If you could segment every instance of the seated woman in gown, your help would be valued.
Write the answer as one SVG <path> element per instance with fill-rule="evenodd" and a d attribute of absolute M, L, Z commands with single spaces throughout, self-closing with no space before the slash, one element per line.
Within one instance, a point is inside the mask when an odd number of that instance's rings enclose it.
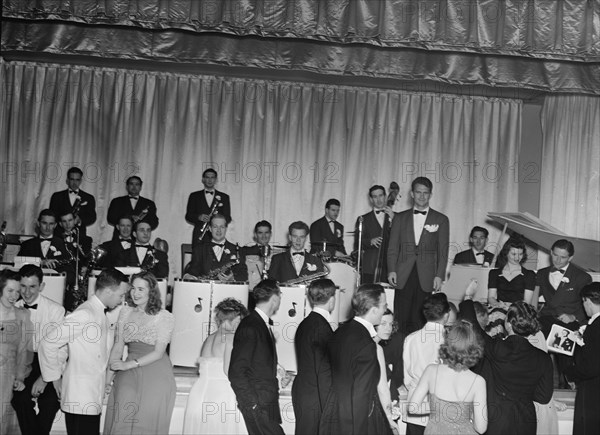
<path fill-rule="evenodd" d="M 217 330 L 206 338 L 202 346 L 199 361 L 199 378 L 191 389 L 185 411 L 183 434 L 248 434 L 242 415 L 237 408 L 237 401 L 227 376 L 235 332 L 242 319 L 248 315 L 248 311 L 242 303 L 233 298 L 227 298 L 217 304 L 214 310 Z"/>
<path fill-rule="evenodd" d="M 523 301 L 531 305 L 535 284 L 535 273 L 521 266 L 527 260 L 526 247 L 521 238 L 511 238 L 504 245 L 498 257 L 497 268 L 489 270 L 488 287 L 488 301 L 490 314 L 489 323 L 486 331 L 492 336 L 506 337 L 504 323 L 508 308 L 513 302 Z"/>
<path fill-rule="evenodd" d="M 487 408 L 486 383 L 483 378 L 469 370 L 482 358 L 484 351 L 484 342 L 482 337 L 476 332 L 470 322 L 462 320 L 457 322 L 446 330 L 444 334 L 444 342 L 439 348 L 440 364 L 430 364 L 425 370 L 416 388 L 408 399 L 409 403 L 420 404 L 429 393 L 430 415 L 424 434 L 481 434 L 487 430 Z"/>
<path fill-rule="evenodd" d="M 131 276 L 132 287 L 126 297 L 127 306 L 123 306 L 119 316 L 115 342 L 109 360 L 110 369 L 116 373 L 107 408 L 104 430 L 104 434 L 168 434 L 175 401 L 176 386 L 171 362 L 165 351 L 170 341 L 174 325 L 174 318 L 172 314 L 161 308 L 162 304 L 157 280 L 151 272 L 142 272 Z M 122 360 L 125 345 L 129 349 L 126 361 Z"/>

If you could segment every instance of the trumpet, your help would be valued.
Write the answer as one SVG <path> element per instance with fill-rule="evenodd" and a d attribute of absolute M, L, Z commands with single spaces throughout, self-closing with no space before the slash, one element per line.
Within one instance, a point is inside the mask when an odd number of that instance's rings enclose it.
<path fill-rule="evenodd" d="M 214 215 L 218 212 L 219 206 L 220 208 L 223 204 L 220 202 L 221 198 L 219 195 L 215 195 L 214 202 L 211 208 L 208 216 L 208 220 L 203 224 L 199 238 L 200 242 L 203 239 L 210 226 L 210 221 Z"/>

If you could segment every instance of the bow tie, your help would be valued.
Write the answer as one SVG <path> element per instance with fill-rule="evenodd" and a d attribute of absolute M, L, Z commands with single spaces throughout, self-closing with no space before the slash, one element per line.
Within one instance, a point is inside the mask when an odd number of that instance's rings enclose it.
<path fill-rule="evenodd" d="M 150 245 L 146 245 L 136 244 L 135 247 L 138 248 L 145 248 L 150 249 Z"/>
<path fill-rule="evenodd" d="M 137 201 L 139 198 L 139 196 L 133 196 L 129 195 L 129 198 Z"/>
<path fill-rule="evenodd" d="M 269 318 L 268 321 L 269 326 L 273 326 L 274 324 L 273 320 Z"/>
<path fill-rule="evenodd" d="M 212 195 L 214 195 L 214 191 L 205 191 L 205 194 Z"/>
<path fill-rule="evenodd" d="M 418 214 L 425 215 L 428 213 L 425 211 L 420 211 L 415 209 L 414 211 L 413 209 L 413 214 L 416 214 L 414 215 Z"/>
<path fill-rule="evenodd" d="M 298 255 L 303 256 L 306 254 L 303 252 L 293 252 L 292 255 L 294 256 Z"/>
<path fill-rule="evenodd" d="M 51 241 L 52 239 L 52 237 L 44 238 L 45 237 L 40 237 L 40 239 L 42 242 L 47 241 Z"/>
<path fill-rule="evenodd" d="M 105 315 L 111 310 L 107 307 L 105 307 L 104 309 L 104 313 Z"/>
<path fill-rule="evenodd" d="M 79 194 L 79 191 L 77 190 L 73 190 L 69 189 L 68 192 L 70 194 Z"/>
<path fill-rule="evenodd" d="M 37 310 L 38 306 L 38 304 L 29 305 L 25 303 L 23 304 L 24 308 L 29 309 Z"/>
<path fill-rule="evenodd" d="M 119 237 L 120 242 L 121 241 L 130 242 L 133 240 L 131 238 L 127 238 Z"/>
<path fill-rule="evenodd" d="M 223 248 L 225 244 L 223 243 L 211 242 L 211 244 L 213 247 L 216 246 Z"/>
<path fill-rule="evenodd" d="M 375 210 L 375 213 L 378 214 L 382 213 L 385 211 L 383 210 Z"/>
<path fill-rule="evenodd" d="M 481 255 L 485 255 L 484 254 L 483 252 L 479 252 L 474 254 L 477 256 Z"/>
<path fill-rule="evenodd" d="M 552 267 L 550 271 L 552 273 L 557 272 L 561 272 L 559 273 L 564 274 L 566 270 L 565 269 L 561 269 L 554 267 Z"/>

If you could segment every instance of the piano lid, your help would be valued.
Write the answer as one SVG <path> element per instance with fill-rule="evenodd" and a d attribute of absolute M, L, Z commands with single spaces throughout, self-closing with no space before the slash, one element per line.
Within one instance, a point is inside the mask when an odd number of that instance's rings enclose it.
<path fill-rule="evenodd" d="M 488 216 L 494 220 L 502 224 L 507 224 L 510 229 L 535 243 L 549 252 L 552 245 L 555 241 L 562 238 L 570 240 L 573 244 L 575 248 L 575 254 L 572 262 L 586 271 L 600 272 L 600 241 L 582 238 L 572 237 L 553 227 L 527 212 L 515 212 L 511 213 L 501 212 L 489 212 Z"/>

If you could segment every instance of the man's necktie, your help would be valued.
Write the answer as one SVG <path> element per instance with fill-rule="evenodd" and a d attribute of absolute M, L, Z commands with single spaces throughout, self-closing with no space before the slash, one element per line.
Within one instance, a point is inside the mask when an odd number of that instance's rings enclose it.
<path fill-rule="evenodd" d="M 375 213 L 378 214 L 382 213 L 385 211 L 383 210 L 375 210 Z"/>
<path fill-rule="evenodd" d="M 73 190 L 69 189 L 68 192 L 70 194 L 75 194 L 77 195 L 79 193 L 78 190 Z"/>
<path fill-rule="evenodd" d="M 413 214 L 418 214 L 425 215 L 428 213 L 425 211 L 413 210 Z"/>
<path fill-rule="evenodd" d="M 483 252 L 479 252 L 474 255 L 478 256 L 483 255 L 485 254 Z"/>
<path fill-rule="evenodd" d="M 224 247 L 224 243 L 211 242 L 211 244 L 213 247 L 216 246 L 223 248 Z"/>
<path fill-rule="evenodd" d="M 150 247 L 151 246 L 147 245 L 136 244 L 136 246 L 135 244 L 136 248 L 145 248 L 149 249 Z"/>
<path fill-rule="evenodd" d="M 38 306 L 38 304 L 29 305 L 25 303 L 23 304 L 24 308 L 29 309 L 37 310 Z"/>
<path fill-rule="evenodd" d="M 301 256 L 303 256 L 306 254 L 303 252 L 295 252 L 291 255 L 295 256 L 297 255 Z"/>
<path fill-rule="evenodd" d="M 555 268 L 557 267 L 552 267 L 550 271 L 552 273 L 557 272 L 561 272 L 559 273 L 564 274 L 566 270 L 565 269 Z"/>
<path fill-rule="evenodd" d="M 206 191 L 204 192 L 208 195 L 214 195 L 214 191 Z"/>

